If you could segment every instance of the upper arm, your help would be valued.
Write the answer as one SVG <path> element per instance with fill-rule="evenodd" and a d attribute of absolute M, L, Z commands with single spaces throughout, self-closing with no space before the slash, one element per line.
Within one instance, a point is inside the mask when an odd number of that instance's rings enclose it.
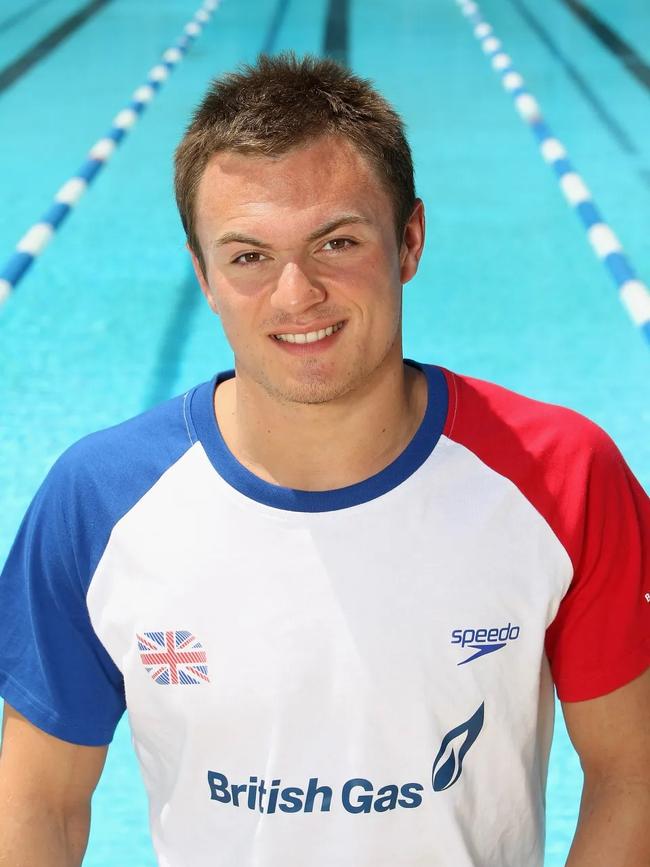
<path fill-rule="evenodd" d="M 108 748 L 83 746 L 64 741 L 39 729 L 5 702 L 0 755 L 0 793 L 3 789 L 13 800 L 26 799 L 36 801 L 50 810 L 64 814 L 86 808 L 102 772 Z"/>
<path fill-rule="evenodd" d="M 590 700 L 562 703 L 563 712 L 569 736 L 578 754 L 586 777 L 634 780 L 650 785 L 650 667 L 645 673 L 623 686 L 605 695 Z"/>

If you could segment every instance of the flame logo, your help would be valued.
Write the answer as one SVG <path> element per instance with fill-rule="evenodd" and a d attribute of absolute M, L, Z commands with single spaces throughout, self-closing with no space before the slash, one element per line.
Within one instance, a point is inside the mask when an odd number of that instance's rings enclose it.
<path fill-rule="evenodd" d="M 482 703 L 470 719 L 450 731 L 443 739 L 438 753 L 433 763 L 432 776 L 432 782 L 433 790 L 437 792 L 446 790 L 458 780 L 462 772 L 462 766 L 465 755 L 476 740 L 482 729 L 484 721 L 484 703 Z"/>

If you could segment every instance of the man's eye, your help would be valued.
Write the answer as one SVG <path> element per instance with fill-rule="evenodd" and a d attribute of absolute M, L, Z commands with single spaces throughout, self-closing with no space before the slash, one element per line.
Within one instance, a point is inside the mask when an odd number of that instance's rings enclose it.
<path fill-rule="evenodd" d="M 247 252 L 240 255 L 233 260 L 233 264 L 244 265 L 250 264 L 254 264 L 260 262 L 264 257 L 261 253 L 257 252 Z"/>
<path fill-rule="evenodd" d="M 343 238 L 337 238 L 327 241 L 323 246 L 323 250 L 329 250 L 338 251 L 343 250 L 349 247 L 354 245 L 354 242 L 349 239 Z"/>

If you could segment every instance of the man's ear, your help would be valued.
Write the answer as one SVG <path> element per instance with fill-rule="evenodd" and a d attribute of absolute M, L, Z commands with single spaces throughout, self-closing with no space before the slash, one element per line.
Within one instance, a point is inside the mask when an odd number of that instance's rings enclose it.
<path fill-rule="evenodd" d="M 207 300 L 210 307 L 216 315 L 220 314 L 214 297 L 209 286 L 200 261 L 189 243 L 186 243 L 186 247 L 190 255 L 194 271 L 202 292 Z"/>
<path fill-rule="evenodd" d="M 406 283 L 415 275 L 423 249 L 425 237 L 425 221 L 424 206 L 421 199 L 417 199 L 410 217 L 406 224 L 400 251 L 400 267 L 402 284 Z"/>

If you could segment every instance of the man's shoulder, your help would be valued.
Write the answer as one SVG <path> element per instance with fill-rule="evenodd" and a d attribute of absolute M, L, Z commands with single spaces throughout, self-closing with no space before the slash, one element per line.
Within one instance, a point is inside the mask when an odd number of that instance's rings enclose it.
<path fill-rule="evenodd" d="M 173 466 L 190 450 L 197 440 L 191 420 L 190 405 L 197 392 L 210 387 L 209 381 L 118 424 L 89 434 L 72 444 L 55 462 L 36 497 L 43 498 L 50 504 L 56 504 L 71 520 L 75 517 L 111 524 L 127 512 Z"/>
<path fill-rule="evenodd" d="M 575 567 L 581 555 L 588 514 L 597 514 L 592 503 L 602 504 L 616 499 L 620 503 L 629 502 L 631 490 L 640 501 L 644 497 L 615 443 L 601 427 L 584 415 L 572 409 L 526 396 L 494 383 L 471 377 L 447 373 L 449 388 L 449 412 L 444 434 L 451 440 L 470 451 L 485 466 L 511 482 L 550 526 L 567 551 Z"/>
<path fill-rule="evenodd" d="M 88 434 L 71 445 L 60 457 L 55 465 L 61 474 L 89 478 L 95 477 L 108 479 L 116 475 L 136 475 L 150 467 L 164 468 L 175 462 L 195 441 L 191 428 L 188 405 L 196 389 L 192 389 L 186 393 L 170 399 L 118 424 Z"/>
<path fill-rule="evenodd" d="M 36 494 L 25 519 L 32 535 L 38 533 L 51 544 L 54 539 L 66 550 L 74 548 L 74 560 L 85 579 L 89 580 L 115 526 L 196 443 L 188 406 L 199 389 L 209 389 L 211 383 L 206 383 L 117 425 L 87 435 L 70 446 L 56 461 Z"/>
<path fill-rule="evenodd" d="M 616 448 L 608 434 L 595 422 L 583 414 L 569 407 L 525 395 L 496 383 L 470 376 L 447 372 L 449 388 L 449 409 L 445 433 L 449 437 L 473 449 L 486 450 L 505 456 L 523 450 L 532 459 L 573 460 L 579 454 L 588 455 L 597 452 L 608 452 Z"/>

